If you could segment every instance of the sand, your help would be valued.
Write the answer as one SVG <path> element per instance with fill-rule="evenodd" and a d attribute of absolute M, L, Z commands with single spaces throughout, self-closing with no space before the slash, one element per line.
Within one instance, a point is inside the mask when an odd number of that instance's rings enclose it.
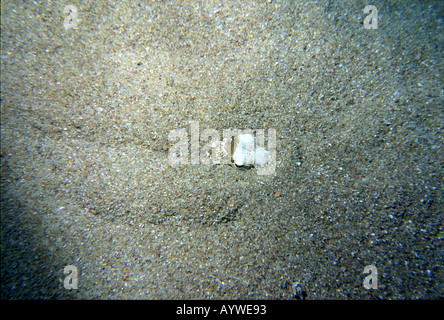
<path fill-rule="evenodd" d="M 443 204 L 444 18 L 443 1 L 373 1 L 379 16 L 377 30 L 363 27 L 365 1 L 232 1 L 84 1 L 80 3 L 1 1 L 1 299 L 436 299 L 444 296 Z M 229 165 L 188 164 L 173 166 L 169 161 L 169 132 L 183 128 L 191 136 L 190 120 L 199 122 L 199 130 L 250 129 L 276 129 L 276 171 L 269 175 L 259 175 L 256 168 L 241 171 Z M 73 264 L 78 270 L 78 289 L 65 290 L 63 268 Z M 70 4 L 77 6 L 78 28 L 64 29 L 65 7 Z M 378 289 L 365 289 L 364 267 L 374 265 L 378 272 Z"/>

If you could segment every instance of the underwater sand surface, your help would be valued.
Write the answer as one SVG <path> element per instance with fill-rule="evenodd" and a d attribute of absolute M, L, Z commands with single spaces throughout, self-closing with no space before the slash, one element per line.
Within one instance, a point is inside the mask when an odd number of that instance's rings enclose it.
<path fill-rule="evenodd" d="M 301 299 L 435 299 L 444 296 L 443 244 L 444 80 L 444 4 L 440 1 L 372 1 L 378 10 L 378 29 L 365 29 L 364 1 L 234 1 L 85 1 L 77 5 L 78 28 L 64 28 L 66 4 L 2 1 L 1 13 L 1 299 Z M 200 132 L 206 129 L 261 129 L 276 129 L 276 168 L 272 175 L 259 175 L 256 168 L 243 171 L 229 165 L 191 164 L 173 166 L 169 161 L 170 131 L 183 128 L 191 138 L 190 120 L 198 122 Z M 78 268 L 78 290 L 65 290 L 63 268 L 69 264 Z M 378 270 L 378 289 L 364 288 L 364 268 L 373 264 Z"/>

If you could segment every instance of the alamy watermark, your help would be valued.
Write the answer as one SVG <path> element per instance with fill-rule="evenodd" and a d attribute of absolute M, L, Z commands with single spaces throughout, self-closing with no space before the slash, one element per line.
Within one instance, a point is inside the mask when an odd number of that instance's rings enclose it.
<path fill-rule="evenodd" d="M 76 267 L 72 265 L 66 265 L 64 269 L 64 274 L 67 274 L 63 282 L 64 288 L 68 290 L 74 289 L 78 289 L 78 271 Z"/>
<path fill-rule="evenodd" d="M 363 24 L 365 29 L 378 29 L 378 11 L 376 7 L 376 6 L 371 5 L 367 5 L 364 9 L 364 13 L 369 15 L 365 17 Z"/>
<path fill-rule="evenodd" d="M 190 121 L 190 136 L 185 128 L 171 130 L 168 136 L 168 140 L 174 144 L 170 147 L 168 159 L 171 165 L 198 165 L 227 164 L 244 168 L 256 167 L 258 175 L 270 175 L 274 173 L 276 168 L 276 129 L 268 129 L 268 139 L 267 149 L 265 149 L 265 129 L 247 129 L 243 130 L 235 129 L 224 129 L 222 133 L 222 137 L 216 129 L 205 129 L 199 132 L 199 121 Z"/>
<path fill-rule="evenodd" d="M 64 25 L 65 30 L 68 30 L 72 28 L 75 29 L 77 29 L 78 24 L 80 20 L 78 18 L 78 13 L 77 8 L 73 5 L 69 5 L 64 8 L 64 13 L 69 15 L 65 17 L 63 25 Z"/>
<path fill-rule="evenodd" d="M 69 15 L 64 18 L 63 26 L 66 30 L 73 29 L 77 29 L 80 19 L 78 19 L 78 13 L 77 8 L 73 5 L 69 5 L 64 8 L 64 13 Z M 378 29 L 378 11 L 375 5 L 367 5 L 364 9 L 364 14 L 369 14 L 364 18 L 363 24 L 365 29 Z M 211 17 L 213 13 L 218 13 L 220 8 L 217 6 L 211 1 L 200 1 L 199 3 L 200 13 L 207 12 Z"/>
<path fill-rule="evenodd" d="M 378 285 L 378 274 L 376 266 L 372 265 L 367 265 L 364 269 L 364 274 L 368 274 L 364 279 L 363 284 L 365 289 L 369 290 L 370 289 L 377 289 Z"/>

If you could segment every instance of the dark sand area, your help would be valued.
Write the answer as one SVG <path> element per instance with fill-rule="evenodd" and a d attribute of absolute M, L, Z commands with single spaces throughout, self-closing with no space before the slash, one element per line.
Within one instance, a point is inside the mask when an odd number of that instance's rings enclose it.
<path fill-rule="evenodd" d="M 65 2 L 1 1 L 1 299 L 435 299 L 444 297 L 444 135 L 444 1 L 372 1 L 378 10 L 378 29 L 364 28 L 366 1 L 300 1 L 278 0 L 244 1 L 212 0 L 208 1 L 91 1 Z M 244 171 L 228 165 L 193 164 L 173 166 L 169 161 L 169 132 L 183 127 L 190 136 L 190 121 L 198 121 L 200 129 L 276 129 L 276 171 L 269 175 L 259 175 L 256 168 Z M 78 290 L 65 290 L 63 267 L 73 264 L 78 270 Z M 64 8 L 72 3 L 78 9 L 78 28 L 64 29 Z M 378 272 L 378 289 L 364 289 L 364 267 L 374 265 Z"/>

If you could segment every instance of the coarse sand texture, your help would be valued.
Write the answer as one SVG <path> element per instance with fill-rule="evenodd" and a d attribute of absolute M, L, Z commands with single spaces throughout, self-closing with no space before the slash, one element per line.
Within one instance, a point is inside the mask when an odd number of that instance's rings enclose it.
<path fill-rule="evenodd" d="M 5 1 L 1 3 L 1 299 L 438 299 L 444 297 L 444 222 L 444 106 L 444 1 L 371 1 L 377 10 L 377 27 L 364 9 L 369 3 L 359 0 L 333 1 L 248 0 L 170 1 Z M 236 153 L 240 165 L 204 162 L 202 157 L 224 150 L 216 148 L 225 130 L 251 130 L 254 166 L 245 165 L 244 153 Z M 77 289 L 66 289 L 66 270 L 77 270 Z M 377 288 L 368 287 L 364 270 L 377 270 Z M 179 156 L 188 161 L 172 163 L 171 152 L 179 140 Z M 275 160 L 271 171 L 261 172 L 267 159 Z"/>

